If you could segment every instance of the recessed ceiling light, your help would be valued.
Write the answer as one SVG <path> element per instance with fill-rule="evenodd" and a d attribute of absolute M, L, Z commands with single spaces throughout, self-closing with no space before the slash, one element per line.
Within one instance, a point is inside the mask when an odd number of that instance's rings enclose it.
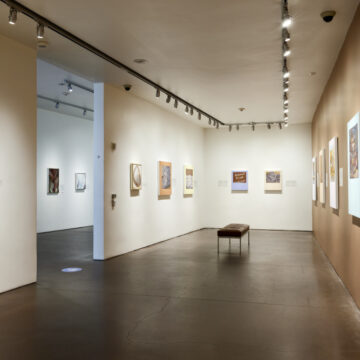
<path fill-rule="evenodd" d="M 133 61 L 138 64 L 143 64 L 147 62 L 147 60 L 142 58 L 136 58 L 138 59 L 134 59 Z"/>

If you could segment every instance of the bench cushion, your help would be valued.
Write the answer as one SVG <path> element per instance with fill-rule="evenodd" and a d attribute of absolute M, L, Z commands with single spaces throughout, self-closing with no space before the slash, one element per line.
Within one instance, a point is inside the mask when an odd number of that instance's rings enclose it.
<path fill-rule="evenodd" d="M 218 230 L 218 237 L 240 237 L 244 235 L 245 233 L 249 231 L 249 225 L 243 224 L 230 224 L 226 226 L 225 227 Z"/>

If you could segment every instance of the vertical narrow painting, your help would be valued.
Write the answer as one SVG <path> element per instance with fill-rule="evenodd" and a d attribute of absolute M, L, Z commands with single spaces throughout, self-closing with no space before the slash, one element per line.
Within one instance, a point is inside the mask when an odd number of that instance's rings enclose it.
<path fill-rule="evenodd" d="M 130 164 L 130 189 L 133 190 L 140 190 L 142 187 L 142 166 L 143 165 L 131 163 L 133 164 Z"/>
<path fill-rule="evenodd" d="M 329 145 L 329 183 L 330 203 L 330 207 L 334 209 L 338 209 L 338 139 L 339 138 L 335 137 L 330 140 Z"/>
<path fill-rule="evenodd" d="M 171 179 L 172 173 L 172 166 L 171 162 L 167 162 L 159 161 L 159 165 L 158 169 L 159 173 L 159 195 L 162 196 L 167 196 L 171 195 L 172 191 L 172 183 Z"/>
<path fill-rule="evenodd" d="M 312 200 L 315 201 L 317 200 L 317 160 L 315 156 L 312 160 Z"/>
<path fill-rule="evenodd" d="M 358 113 L 347 123 L 347 135 L 348 169 L 348 202 L 349 214 L 354 216 L 360 218 L 360 176 L 359 172 L 360 156 L 360 113 Z"/>
<path fill-rule="evenodd" d="M 231 186 L 232 191 L 248 191 L 248 171 L 244 170 L 241 170 L 237 171 L 232 171 L 231 174 L 231 182 L 232 188 Z"/>
<path fill-rule="evenodd" d="M 186 165 L 184 167 L 184 195 L 192 195 L 194 192 L 194 171 L 193 167 Z"/>
<path fill-rule="evenodd" d="M 326 173 L 325 154 L 325 150 L 321 150 L 319 153 L 319 197 L 320 203 L 325 204 L 325 195 L 326 187 L 325 180 L 326 182 L 325 176 L 326 178 L 325 171 Z"/>
<path fill-rule="evenodd" d="M 55 168 L 49 168 L 48 171 L 48 194 L 59 194 L 59 169 Z"/>
<path fill-rule="evenodd" d="M 277 170 L 266 170 L 265 173 L 265 183 L 264 187 L 265 191 L 281 191 L 282 189 L 282 178 L 281 171 Z"/>
<path fill-rule="evenodd" d="M 77 191 L 82 192 L 80 191 L 85 191 L 86 187 L 86 173 L 76 173 L 75 176 L 75 191 Z"/>

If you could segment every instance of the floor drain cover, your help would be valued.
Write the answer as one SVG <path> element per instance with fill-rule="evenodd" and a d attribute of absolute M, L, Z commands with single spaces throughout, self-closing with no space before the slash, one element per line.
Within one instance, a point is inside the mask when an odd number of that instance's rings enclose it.
<path fill-rule="evenodd" d="M 67 268 L 64 268 L 60 271 L 67 273 L 77 272 L 82 271 L 82 268 L 76 267 L 71 267 Z"/>

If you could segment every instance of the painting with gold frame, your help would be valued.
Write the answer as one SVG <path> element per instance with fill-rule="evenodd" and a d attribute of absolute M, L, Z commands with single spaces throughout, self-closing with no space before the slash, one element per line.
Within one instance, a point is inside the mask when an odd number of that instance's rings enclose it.
<path fill-rule="evenodd" d="M 330 207 L 334 209 L 338 209 L 338 138 L 334 136 L 329 142 L 329 183 Z"/>
<path fill-rule="evenodd" d="M 141 190 L 142 186 L 142 165 L 140 164 L 131 163 L 130 166 L 130 189 L 133 190 Z"/>
<path fill-rule="evenodd" d="M 159 191 L 159 195 L 162 196 L 167 196 L 171 195 L 172 191 L 172 163 L 170 162 L 159 161 L 158 165 L 158 169 Z"/>

